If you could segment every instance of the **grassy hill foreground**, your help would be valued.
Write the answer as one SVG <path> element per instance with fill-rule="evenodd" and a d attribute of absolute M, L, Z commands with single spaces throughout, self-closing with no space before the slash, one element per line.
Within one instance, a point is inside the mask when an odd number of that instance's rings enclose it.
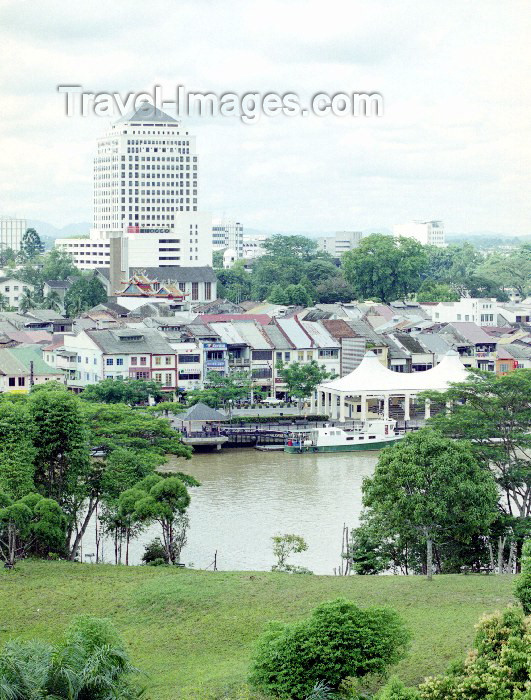
<path fill-rule="evenodd" d="M 288 621 L 305 615 L 320 602 L 342 596 L 362 606 L 386 604 L 397 609 L 414 635 L 408 657 L 395 671 L 407 683 L 417 683 L 426 675 L 442 672 L 452 659 L 461 657 L 473 640 L 474 626 L 480 616 L 502 608 L 512 601 L 513 576 L 438 576 L 430 583 L 420 577 L 340 577 L 241 572 L 210 572 L 153 567 L 133 567 L 28 561 L 18 565 L 15 571 L 0 571 L 0 644 L 13 637 L 57 639 L 73 615 L 84 613 L 110 618 L 128 643 L 133 662 L 147 674 L 145 681 L 151 700 L 204 699 L 232 696 L 224 690 L 244 683 L 254 643 L 268 619 Z"/>

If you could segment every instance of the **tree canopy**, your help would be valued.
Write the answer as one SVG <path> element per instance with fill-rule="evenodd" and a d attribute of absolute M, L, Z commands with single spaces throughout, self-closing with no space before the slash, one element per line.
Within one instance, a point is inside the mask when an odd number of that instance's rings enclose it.
<path fill-rule="evenodd" d="M 34 228 L 28 228 L 22 236 L 21 245 L 21 251 L 22 255 L 25 260 L 30 260 L 32 259 L 44 251 L 44 247 L 39 235 Z"/>
<path fill-rule="evenodd" d="M 339 599 L 323 603 L 313 610 L 308 618 L 287 624 L 271 622 L 258 643 L 250 677 L 251 686 L 278 697 L 302 700 L 308 697 L 318 682 L 324 682 L 329 689 L 335 691 L 347 677 L 361 678 L 370 673 L 383 675 L 388 668 L 403 658 L 409 638 L 409 634 L 398 615 L 389 608 L 361 608 L 351 601 Z"/>
<path fill-rule="evenodd" d="M 124 403 L 106 404 L 83 400 L 59 384 L 52 382 L 33 388 L 29 395 L 15 399 L 1 397 L 0 402 L 0 489 L 11 503 L 31 496 L 35 491 L 57 503 L 66 517 L 61 552 L 74 558 L 89 521 L 100 502 L 113 509 L 121 493 L 154 473 L 155 469 L 166 462 L 168 453 L 188 459 L 192 450 L 181 442 L 179 433 L 173 429 L 167 419 L 158 417 L 146 409 L 135 409 Z"/>
<path fill-rule="evenodd" d="M 147 403 L 150 397 L 156 400 L 163 398 L 163 393 L 159 384 L 153 381 L 130 379 L 105 379 L 95 384 L 88 385 L 81 394 L 81 398 L 87 401 L 99 403 L 124 403 L 131 406 Z"/>
<path fill-rule="evenodd" d="M 372 299 L 388 302 L 416 294 L 419 301 L 453 301 L 465 295 L 495 297 L 500 301 L 508 301 L 507 289 L 514 288 L 523 296 L 530 292 L 531 266 L 531 243 L 525 242 L 507 252 L 483 254 L 479 249 L 480 241 L 452 243 L 444 248 L 422 244 L 410 238 L 397 239 L 390 235 L 374 234 L 364 237 L 355 249 L 343 254 L 340 269 L 330 254 L 319 250 L 316 241 L 305 236 L 276 234 L 262 243 L 266 253 L 252 262 L 251 270 L 245 269 L 243 261 L 237 261 L 230 270 L 218 269 L 219 294 L 237 303 L 249 299 L 285 304 L 310 303 L 330 303 Z M 305 287 L 308 296 L 300 294 L 297 301 L 293 299 L 293 287 Z"/>
<path fill-rule="evenodd" d="M 311 397 L 317 386 L 328 379 L 334 378 L 334 373 L 328 371 L 324 365 L 320 366 L 314 359 L 310 363 L 304 364 L 296 362 L 286 365 L 280 361 L 277 365 L 278 375 L 286 385 L 288 394 L 299 399 L 303 399 Z"/>
<path fill-rule="evenodd" d="M 75 281 L 67 291 L 65 295 L 64 304 L 67 315 L 75 317 L 95 306 L 99 304 L 107 301 L 107 293 L 102 283 L 95 276 L 91 275 L 81 277 Z"/>
<path fill-rule="evenodd" d="M 496 518 L 498 497 L 496 485 L 491 473 L 480 465 L 469 444 L 443 437 L 428 428 L 407 436 L 393 447 L 382 451 L 373 477 L 365 479 L 363 485 L 363 505 L 382 518 L 390 530 L 400 536 L 410 537 L 414 534 L 424 542 L 426 547 L 426 572 L 429 580 L 432 576 L 433 566 L 433 544 L 444 540 L 451 532 L 464 542 L 476 534 L 487 533 L 490 525 Z"/>
<path fill-rule="evenodd" d="M 360 299 L 375 299 L 385 303 L 405 297 L 418 290 L 422 282 L 422 274 L 427 264 L 427 254 L 422 245 L 415 240 L 406 238 L 396 238 L 386 235 L 374 234 L 362 239 L 358 247 L 344 254 L 342 260 L 342 266 L 346 280 L 350 283 Z"/>

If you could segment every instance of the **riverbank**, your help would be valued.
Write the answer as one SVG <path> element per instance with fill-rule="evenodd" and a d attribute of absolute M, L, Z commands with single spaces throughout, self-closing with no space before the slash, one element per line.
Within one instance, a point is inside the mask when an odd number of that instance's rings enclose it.
<path fill-rule="evenodd" d="M 244 683 L 253 646 L 265 623 L 270 619 L 293 620 L 305 615 L 320 602 L 342 596 L 363 605 L 391 605 L 399 612 L 413 633 L 410 655 L 395 670 L 406 683 L 418 683 L 423 675 L 442 672 L 452 659 L 461 658 L 473 639 L 474 626 L 481 615 L 502 608 L 512 601 L 513 576 L 438 576 L 431 584 L 421 577 L 365 577 L 301 576 L 265 573 L 176 570 L 164 567 L 131 567 L 53 562 L 21 562 L 13 572 L 0 570 L 0 644 L 15 636 L 56 640 L 74 615 L 84 613 L 110 618 L 127 641 L 134 663 L 147 674 L 148 697 L 152 700 L 208 700 L 219 697 L 217 690 Z"/>

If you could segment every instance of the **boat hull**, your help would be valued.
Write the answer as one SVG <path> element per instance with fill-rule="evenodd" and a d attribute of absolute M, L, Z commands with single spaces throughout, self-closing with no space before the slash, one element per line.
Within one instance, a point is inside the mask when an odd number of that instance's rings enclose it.
<path fill-rule="evenodd" d="M 399 438 L 388 440 L 375 441 L 344 445 L 314 446 L 301 446 L 303 447 L 284 445 L 284 451 L 288 453 L 295 453 L 300 454 L 304 453 L 337 452 L 366 451 L 376 451 L 395 444 L 401 440 L 400 436 Z"/>

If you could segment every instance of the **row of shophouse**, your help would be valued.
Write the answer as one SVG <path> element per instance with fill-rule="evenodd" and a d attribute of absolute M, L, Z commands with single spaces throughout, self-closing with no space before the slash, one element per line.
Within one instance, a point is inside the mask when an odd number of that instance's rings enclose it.
<path fill-rule="evenodd" d="M 336 375 L 343 376 L 357 368 L 368 348 L 376 354 L 383 365 L 397 372 L 419 372 L 435 367 L 450 350 L 457 351 L 464 366 L 505 374 L 515 369 L 531 367 L 531 330 L 528 317 L 499 325 L 481 325 L 472 321 L 439 321 L 435 315 L 381 305 L 311 309 L 254 312 L 241 308 L 231 313 L 210 313 L 200 308 L 193 314 L 180 314 L 150 302 L 139 311 L 109 301 L 77 319 L 67 319 L 54 311 L 32 311 L 27 314 L 0 312 L 0 391 L 27 391 L 31 385 L 55 379 L 63 382 L 75 392 L 105 379 L 147 379 L 156 381 L 169 393 L 204 387 L 210 371 L 226 374 L 236 371 L 249 372 L 254 388 L 266 395 L 284 399 L 287 392 L 278 368 L 296 362 L 305 364 L 314 361 Z"/>

